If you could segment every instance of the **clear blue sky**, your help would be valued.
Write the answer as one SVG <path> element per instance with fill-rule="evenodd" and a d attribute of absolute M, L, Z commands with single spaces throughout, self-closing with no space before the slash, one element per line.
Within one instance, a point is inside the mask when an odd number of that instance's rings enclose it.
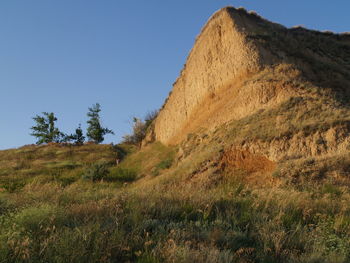
<path fill-rule="evenodd" d="M 31 118 L 43 111 L 54 112 L 58 118 L 58 126 L 63 132 L 71 133 L 80 122 L 85 129 L 87 108 L 97 101 L 101 104 L 103 123 L 109 128 L 115 130 L 116 136 L 107 136 L 105 143 L 118 142 L 123 134 L 130 132 L 131 119 L 134 116 L 143 116 L 147 111 L 159 108 L 171 89 L 201 28 L 213 12 L 226 5 L 242 6 L 249 10 L 253 10 L 269 20 L 280 23 L 286 26 L 301 25 L 314 29 L 339 32 L 350 31 L 350 0 L 295 0 L 291 1 L 271 0 L 232 1 L 218 0 L 178 0 L 174 1 L 154 0 L 143 1 L 119 0 L 5 0 L 0 3 L 0 149 L 11 148 L 36 142 L 30 135 L 30 127 L 34 124 Z"/>

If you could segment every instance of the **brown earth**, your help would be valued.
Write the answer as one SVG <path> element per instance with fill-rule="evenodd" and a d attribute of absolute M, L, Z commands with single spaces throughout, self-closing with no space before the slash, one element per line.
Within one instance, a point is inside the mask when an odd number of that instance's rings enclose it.
<path fill-rule="evenodd" d="M 284 160 L 342 154 L 350 149 L 349 123 L 350 117 L 350 34 L 337 34 L 308 30 L 300 27 L 289 29 L 266 20 L 251 12 L 231 7 L 220 9 L 211 17 L 196 40 L 195 44 L 180 75 L 147 136 L 144 144 L 156 140 L 168 145 L 181 145 L 193 134 L 203 134 L 198 137 L 208 136 L 220 142 L 226 150 L 234 148 L 245 156 L 241 165 L 255 166 L 253 160 L 264 163 L 261 158 L 266 158 L 272 162 L 279 162 Z"/>
<path fill-rule="evenodd" d="M 249 172 L 256 172 L 260 171 L 267 172 L 273 172 L 276 167 L 276 163 L 267 159 L 266 157 L 257 154 L 253 154 L 247 150 L 242 150 L 233 148 L 225 152 L 222 158 L 221 163 L 222 169 L 230 168 L 233 169 L 243 169 Z"/>
<path fill-rule="evenodd" d="M 156 139 L 167 144 L 173 144 L 179 142 L 192 128 L 186 128 L 193 120 L 192 116 L 197 111 L 203 110 L 210 114 L 216 111 L 210 109 L 218 106 L 205 103 L 209 99 L 220 98 L 220 95 L 224 95 L 225 91 L 234 92 L 229 96 L 234 98 L 236 93 L 240 92 L 236 89 L 249 73 L 258 71 L 261 66 L 263 59 L 256 46 L 252 45 L 243 32 L 244 25 L 251 25 L 250 21 L 236 12 L 231 12 L 230 9 L 224 9 L 214 14 L 196 41 L 195 46 L 189 56 L 185 67 L 174 85 L 173 90 L 157 119 L 155 125 L 155 131 Z M 221 120 L 216 121 L 209 126 L 217 125 L 232 118 L 235 114 L 244 115 L 241 109 L 231 113 L 226 118 L 222 116 Z M 202 107 L 203 103 L 207 105 L 207 109 Z M 267 55 L 264 60 L 269 60 Z M 197 123 L 196 127 L 202 123 Z M 206 122 L 205 127 L 209 127 Z"/>
<path fill-rule="evenodd" d="M 156 140 L 168 145 L 177 145 L 177 165 L 187 167 L 182 173 L 187 178 L 186 183 L 203 185 L 209 188 L 225 175 L 238 177 L 252 185 L 260 186 L 264 185 L 277 186 L 281 184 L 319 180 L 330 176 L 334 182 L 346 185 L 348 181 L 350 140 L 350 36 L 346 34 L 323 33 L 298 27 L 290 29 L 268 21 L 244 10 L 227 7 L 213 15 L 201 32 L 173 89 L 148 133 L 144 144 Z"/>

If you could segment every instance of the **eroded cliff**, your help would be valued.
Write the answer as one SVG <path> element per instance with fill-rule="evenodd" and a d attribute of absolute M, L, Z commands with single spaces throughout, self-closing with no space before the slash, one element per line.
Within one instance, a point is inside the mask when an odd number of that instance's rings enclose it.
<path fill-rule="evenodd" d="M 172 91 L 155 121 L 152 133 L 147 136 L 166 144 L 183 144 L 191 134 L 205 134 L 212 137 L 217 137 L 216 130 L 234 125 L 233 139 L 226 144 L 263 155 L 274 161 L 302 156 L 314 156 L 342 151 L 349 147 L 348 130 L 350 118 L 349 106 L 350 80 L 350 47 L 348 34 L 323 33 L 299 28 L 288 29 L 282 26 L 268 21 L 253 13 L 231 7 L 227 7 L 214 14 L 202 30 Z"/>

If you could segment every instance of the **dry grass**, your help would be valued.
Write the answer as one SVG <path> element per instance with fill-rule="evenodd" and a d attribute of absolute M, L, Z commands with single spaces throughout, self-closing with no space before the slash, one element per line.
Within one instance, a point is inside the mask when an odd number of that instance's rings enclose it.
<path fill-rule="evenodd" d="M 81 180 L 84 174 L 96 164 L 103 165 L 108 169 L 116 164 L 117 153 L 115 147 L 111 145 L 101 145 L 89 144 L 78 146 L 59 144 L 54 145 L 32 146 L 27 146 L 17 149 L 8 150 L 4 151 L 0 151 L 0 187 L 12 192 L 17 191 L 27 184 L 33 182 L 47 183 L 53 181 L 64 185 L 68 185 L 78 180 Z M 135 147 L 128 145 L 119 146 L 127 153 L 135 152 Z"/>
<path fill-rule="evenodd" d="M 179 163 L 175 157 L 174 150 L 157 143 L 127 156 L 120 164 L 120 168 L 137 170 L 139 174 L 152 175 L 152 169 L 160 167 L 158 176 L 147 176 L 127 185 L 120 185 L 106 181 L 75 180 L 67 185 L 58 180 L 48 180 L 44 174 L 32 175 L 32 181 L 26 181 L 24 186 L 12 192 L 4 189 L 0 194 L 0 262 L 209 262 L 347 262 L 350 249 L 348 239 L 350 232 L 350 193 L 348 188 L 336 183 L 326 176 L 321 180 L 287 181 L 287 177 L 294 178 L 294 174 L 286 174 L 284 170 L 291 171 L 287 163 L 280 164 L 279 173 L 281 184 L 252 184 L 246 179 L 257 171 L 220 167 L 220 143 L 198 144 L 195 134 L 188 143 Z M 343 172 L 339 176 L 346 179 L 348 172 L 348 155 L 334 159 L 314 160 L 316 169 L 325 164 L 331 174 L 340 167 Z M 42 153 L 36 153 L 42 159 L 31 159 L 31 168 L 36 167 L 33 163 L 53 163 L 52 169 L 69 160 L 55 159 L 57 152 L 66 150 L 55 146 L 51 150 L 44 148 L 49 157 Z M 309 159 L 294 165 L 295 174 L 302 174 L 301 168 L 312 164 Z M 99 152 L 98 156 L 107 156 L 110 152 L 109 146 L 100 146 Z M 75 154 L 85 153 L 83 148 L 70 156 L 74 160 L 79 159 Z M 66 169 L 65 177 L 70 178 L 75 170 Z M 4 156 L 17 157 L 10 150 Z M 16 177 L 7 174 L 7 179 L 16 181 Z M 169 166 L 168 158 L 174 158 Z M 201 138 L 205 142 L 212 138 Z"/>

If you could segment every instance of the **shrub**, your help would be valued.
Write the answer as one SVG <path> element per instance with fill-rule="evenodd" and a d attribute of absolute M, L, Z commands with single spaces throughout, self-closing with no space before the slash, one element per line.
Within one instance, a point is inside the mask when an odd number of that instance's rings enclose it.
<path fill-rule="evenodd" d="M 145 137 L 147 128 L 145 122 L 138 118 L 134 117 L 133 120 L 133 128 L 132 126 L 133 131 L 132 134 L 123 136 L 123 141 L 124 143 L 133 144 L 140 146 L 140 145 L 142 141 Z"/>
<path fill-rule="evenodd" d="M 141 146 L 142 141 L 146 136 L 148 130 L 157 116 L 158 115 L 158 111 L 153 111 L 148 113 L 144 119 L 144 120 L 134 117 L 133 120 L 132 134 L 130 134 L 123 136 L 123 143 L 136 145 Z"/>
<path fill-rule="evenodd" d="M 158 169 L 167 169 L 171 167 L 173 160 L 174 159 L 169 159 L 171 158 L 164 160 L 160 162 L 157 166 Z"/>
<path fill-rule="evenodd" d="M 13 223 L 21 229 L 24 229 L 25 231 L 38 232 L 42 229 L 43 229 L 43 226 L 47 226 L 51 223 L 53 223 L 49 221 L 56 217 L 56 208 L 52 206 L 48 205 L 42 205 L 38 207 L 29 207 L 22 210 L 17 214 L 15 216 L 13 219 Z"/>
<path fill-rule="evenodd" d="M 118 145 L 112 145 L 112 150 L 115 154 L 118 160 L 119 159 L 120 161 L 124 159 L 127 154 L 127 151 L 125 149 Z"/>
<path fill-rule="evenodd" d="M 103 163 L 97 163 L 91 166 L 92 167 L 87 168 L 83 174 L 83 179 L 87 179 L 93 181 L 100 181 L 104 179 L 108 176 L 109 172 L 109 170 L 107 164 Z"/>
<path fill-rule="evenodd" d="M 152 175 L 155 176 L 159 175 L 160 170 L 168 169 L 172 166 L 173 160 L 172 158 L 167 158 L 169 159 L 166 159 L 157 164 L 157 165 L 152 171 Z"/>

